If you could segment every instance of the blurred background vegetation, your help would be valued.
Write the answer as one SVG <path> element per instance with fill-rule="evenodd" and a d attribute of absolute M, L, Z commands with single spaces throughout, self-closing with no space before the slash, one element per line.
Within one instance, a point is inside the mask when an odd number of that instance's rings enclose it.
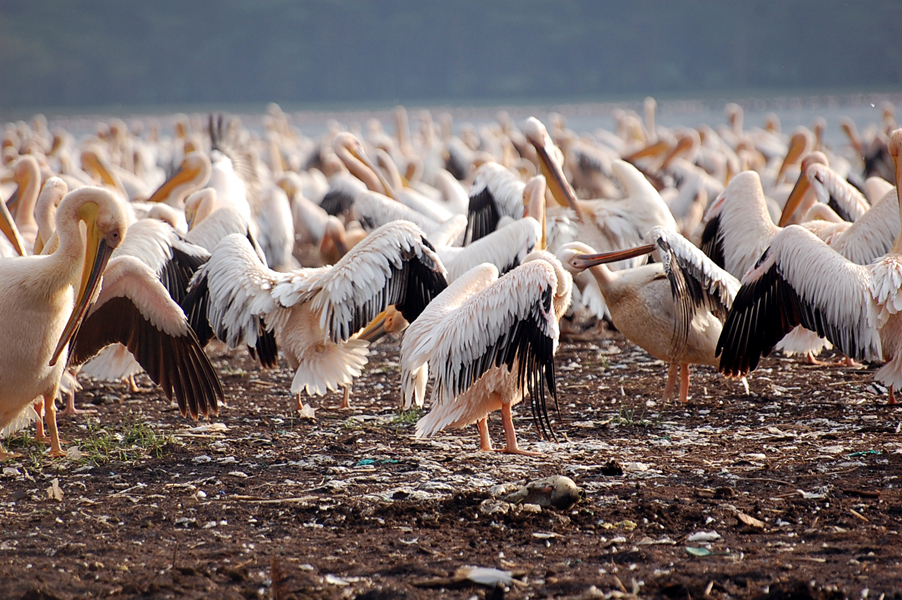
<path fill-rule="evenodd" d="M 582 0 L 461 0 L 438 2 L 403 0 L 151 0 L 0 0 L 0 107 L 153 106 L 179 104 L 280 102 L 286 106 L 434 102 L 522 102 L 534 99 L 605 100 L 649 94 L 692 97 L 723 93 L 894 91 L 902 84 L 902 59 L 892 44 L 902 20 L 902 1 L 779 0 L 586 1 Z"/>

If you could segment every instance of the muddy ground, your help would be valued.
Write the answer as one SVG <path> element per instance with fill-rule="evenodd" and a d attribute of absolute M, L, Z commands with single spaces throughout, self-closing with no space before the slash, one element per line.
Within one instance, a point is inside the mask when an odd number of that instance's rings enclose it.
<path fill-rule="evenodd" d="M 563 342 L 557 361 L 562 414 L 554 420 L 561 443 L 540 442 L 525 406 L 514 409 L 521 445 L 545 455 L 533 458 L 479 452 L 475 427 L 425 440 L 413 439 L 414 414 L 396 414 L 399 377 L 397 343 L 378 345 L 366 374 L 355 386 L 351 411 L 338 410 L 339 394 L 313 400 L 315 421 L 294 414 L 288 370 L 262 371 L 242 352 L 210 349 L 227 390 L 228 404 L 213 421 L 187 422 L 155 391 L 132 393 L 120 385 L 86 381 L 78 402 L 97 413 L 59 419 L 68 458 L 44 458 L 43 447 L 21 432 L 8 445 L 25 456 L 2 464 L 0 493 L 0 598 L 477 598 L 902 598 L 902 409 L 885 406 L 886 396 L 865 369 L 807 366 L 796 359 L 769 358 L 750 380 L 751 395 L 706 367 L 694 371 L 689 406 L 660 403 L 666 367 L 614 335 L 611 339 Z M 494 495 L 502 484 L 518 484 L 552 475 L 568 475 L 585 492 L 581 501 L 565 510 L 505 502 Z M 508 571 L 511 582 L 494 589 L 465 579 L 464 565 Z M 489 423 L 497 445 L 503 438 L 497 415 Z"/>

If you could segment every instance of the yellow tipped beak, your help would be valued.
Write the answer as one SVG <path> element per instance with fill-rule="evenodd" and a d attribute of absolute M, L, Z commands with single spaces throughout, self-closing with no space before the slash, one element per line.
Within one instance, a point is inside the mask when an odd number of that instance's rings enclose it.
<path fill-rule="evenodd" d="M 156 190 L 147 201 L 150 202 L 163 202 L 170 197 L 175 188 L 194 179 L 197 172 L 195 169 L 191 169 L 183 162 L 179 169 Z"/>
<path fill-rule="evenodd" d="M 778 223 L 778 227 L 785 227 L 802 202 L 806 194 L 810 187 L 810 183 L 805 172 L 801 173 L 788 198 L 785 204 Z"/>
<path fill-rule="evenodd" d="M 385 327 L 389 311 L 394 309 L 393 305 L 375 317 L 365 329 L 358 334 L 357 338 L 372 343 L 385 336 L 388 332 Z"/>
<path fill-rule="evenodd" d="M 99 207 L 96 203 L 87 202 L 79 209 L 78 217 L 86 222 L 88 232 L 84 266 L 82 272 L 82 278 L 77 293 L 73 312 L 65 326 L 60 339 L 52 355 L 49 365 L 54 366 L 57 362 L 62 352 L 76 334 L 93 300 L 107 263 L 114 248 L 108 246 L 100 231 L 96 226 L 96 219 Z"/>
<path fill-rule="evenodd" d="M 5 203 L 0 199 L 0 230 L 9 240 L 18 254 L 23 257 L 26 254 L 23 241 L 14 220 Z"/>
<path fill-rule="evenodd" d="M 653 252 L 657 247 L 653 244 L 649 244 L 630 249 L 596 254 L 578 254 L 571 259 L 571 263 L 574 267 L 585 269 L 599 264 L 619 261 L 628 259 Z"/>

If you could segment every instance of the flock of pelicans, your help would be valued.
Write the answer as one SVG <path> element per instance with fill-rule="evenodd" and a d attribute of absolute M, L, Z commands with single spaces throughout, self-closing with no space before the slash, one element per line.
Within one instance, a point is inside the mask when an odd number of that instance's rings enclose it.
<path fill-rule="evenodd" d="M 554 357 L 562 325 L 606 318 L 627 338 L 670 366 L 663 397 L 688 398 L 690 364 L 714 365 L 728 377 L 743 377 L 775 347 L 813 357 L 829 343 L 852 360 L 885 362 L 874 377 L 888 386 L 890 404 L 902 379 L 902 246 L 899 185 L 902 130 L 896 130 L 892 107 L 860 134 L 851 122 L 841 123 L 850 143 L 840 152 L 823 145 L 824 122 L 784 134 L 775 116 L 762 128 L 744 129 L 740 107 L 728 105 L 729 126 L 669 129 L 654 125 L 655 105 L 649 98 L 643 118 L 631 110 L 615 113 L 617 130 L 577 134 L 559 117 L 514 124 L 503 112 L 493 125 L 460 127 L 455 136 L 449 117 L 437 123 L 424 111 L 411 129 L 405 109 L 398 107 L 393 136 L 374 120 L 349 132 L 334 124 L 318 139 L 305 138 L 273 104 L 258 133 L 244 128 L 238 119 L 176 117 L 173 135 L 164 135 L 159 124 L 110 120 L 80 141 L 64 130 L 49 131 L 44 117 L 4 126 L 0 191 L 0 426 L 7 435 L 33 421 L 55 457 L 61 454 L 54 402 L 64 396 L 72 413 L 79 370 L 99 378 L 130 381 L 142 369 L 187 416 L 216 414 L 224 390 L 203 348 L 215 336 L 232 348 L 242 345 L 265 367 L 275 367 L 280 354 L 295 373 L 290 388 L 301 411 L 305 395 L 343 389 L 346 408 L 352 383 L 367 362 L 368 346 L 385 333 L 404 332 L 400 351 L 402 406 L 423 405 L 431 373 L 431 408 L 415 426 L 418 437 L 476 423 L 482 450 L 492 450 L 486 416 L 500 409 L 507 452 L 530 454 L 517 445 L 510 409 L 528 393 L 539 435 L 553 438 L 545 400 L 555 394 Z"/>

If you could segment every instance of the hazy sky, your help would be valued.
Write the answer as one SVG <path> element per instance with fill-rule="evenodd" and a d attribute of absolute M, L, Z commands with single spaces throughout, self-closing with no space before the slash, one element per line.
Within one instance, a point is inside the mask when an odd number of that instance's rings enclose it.
<path fill-rule="evenodd" d="M 0 0 L 0 108 L 278 102 L 288 105 L 314 105 L 446 101 L 450 102 L 525 101 L 532 99 L 604 100 L 652 94 L 691 97 L 723 92 L 779 93 L 787 90 L 840 91 L 898 90 L 902 81 L 902 61 L 897 53 L 886 51 L 902 18 L 902 3 L 890 0 L 868 2 L 679 0 L 673 1 L 462 0 L 436 3 L 401 0 L 339 0 L 308 2 L 281 0 L 153 0 L 76 0 L 47 2 Z"/>

